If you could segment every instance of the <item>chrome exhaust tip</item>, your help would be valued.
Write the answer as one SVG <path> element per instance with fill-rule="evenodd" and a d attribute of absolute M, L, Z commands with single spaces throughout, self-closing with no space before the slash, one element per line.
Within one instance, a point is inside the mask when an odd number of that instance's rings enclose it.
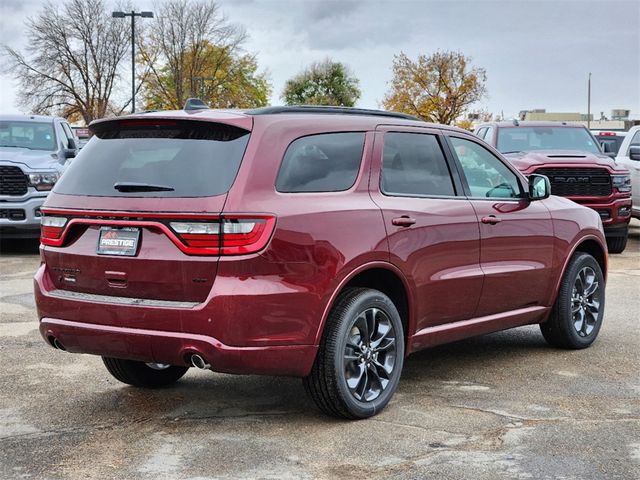
<path fill-rule="evenodd" d="M 208 369 L 212 366 L 200 355 L 198 354 L 194 354 L 190 356 L 191 364 L 195 367 L 199 369 Z"/>
<path fill-rule="evenodd" d="M 62 351 L 66 351 L 66 349 L 58 339 L 54 337 L 52 337 L 51 342 L 54 348 L 55 348 Z"/>

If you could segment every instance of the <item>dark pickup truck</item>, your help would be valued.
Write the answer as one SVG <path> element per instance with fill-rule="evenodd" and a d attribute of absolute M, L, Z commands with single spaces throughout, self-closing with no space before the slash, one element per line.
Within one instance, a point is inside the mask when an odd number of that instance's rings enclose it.
<path fill-rule="evenodd" d="M 569 198 L 575 202 L 594 209 L 601 217 L 610 253 L 621 253 L 626 247 L 629 223 L 631 216 L 631 183 L 629 171 L 617 163 L 602 151 L 599 143 L 583 125 L 564 122 L 524 122 L 513 121 L 480 124 L 475 130 L 476 134 L 502 153 L 525 175 L 540 174 L 547 176 L 551 182 L 552 194 Z"/>

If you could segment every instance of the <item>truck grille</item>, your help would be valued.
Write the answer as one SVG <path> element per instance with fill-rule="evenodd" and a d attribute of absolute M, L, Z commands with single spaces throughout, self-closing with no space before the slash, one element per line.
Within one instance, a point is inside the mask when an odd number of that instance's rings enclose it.
<path fill-rule="evenodd" d="M 11 166 L 0 166 L 0 195 L 19 196 L 26 194 L 28 190 L 28 178 L 19 167 Z"/>
<path fill-rule="evenodd" d="M 610 176 L 607 170 L 599 168 L 539 168 L 534 173 L 545 175 L 549 178 L 551 185 L 551 194 L 561 196 L 609 196 L 612 192 L 612 188 Z"/>

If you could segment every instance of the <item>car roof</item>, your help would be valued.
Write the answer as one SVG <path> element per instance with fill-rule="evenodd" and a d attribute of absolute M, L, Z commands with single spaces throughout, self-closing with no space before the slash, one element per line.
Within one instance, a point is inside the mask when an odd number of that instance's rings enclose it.
<path fill-rule="evenodd" d="M 55 119 L 61 119 L 60 117 L 56 117 L 43 115 L 0 115 L 0 121 L 30 121 L 47 122 L 51 122 Z"/>
<path fill-rule="evenodd" d="M 535 127 L 568 127 L 577 128 L 575 127 L 586 128 L 582 123 L 561 121 L 518 121 L 514 120 L 515 121 L 486 122 L 477 126 L 476 129 L 488 126 L 492 126 L 500 128 Z"/>
<path fill-rule="evenodd" d="M 93 121 L 90 126 L 103 122 L 124 119 L 147 118 L 187 119 L 205 121 L 221 121 L 250 129 L 254 119 L 259 119 L 261 124 L 289 121 L 298 125 L 303 122 L 316 123 L 330 123 L 334 122 L 346 127 L 373 129 L 380 125 L 392 125 L 442 129 L 468 134 L 472 132 L 453 126 L 425 122 L 413 116 L 397 112 L 393 112 L 345 107 L 303 106 L 294 106 L 290 107 L 268 107 L 252 109 L 211 109 L 207 108 L 187 110 L 150 111 L 136 113 L 120 117 L 113 117 Z"/>

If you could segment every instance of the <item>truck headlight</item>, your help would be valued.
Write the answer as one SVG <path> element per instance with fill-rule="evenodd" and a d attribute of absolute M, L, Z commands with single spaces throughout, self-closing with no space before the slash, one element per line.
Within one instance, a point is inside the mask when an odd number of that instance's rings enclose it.
<path fill-rule="evenodd" d="M 631 180 L 630 175 L 614 175 L 610 178 L 612 178 L 612 183 L 613 187 L 617 188 L 619 192 L 631 192 Z"/>
<path fill-rule="evenodd" d="M 37 172 L 35 173 L 29 173 L 29 179 L 30 185 L 34 187 L 39 191 L 47 191 L 52 189 L 55 184 L 61 175 L 57 172 Z"/>

